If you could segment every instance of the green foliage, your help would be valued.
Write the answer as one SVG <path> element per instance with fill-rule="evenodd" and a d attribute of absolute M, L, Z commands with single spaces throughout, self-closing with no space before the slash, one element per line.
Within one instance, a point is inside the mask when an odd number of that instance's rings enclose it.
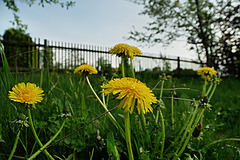
<path fill-rule="evenodd" d="M 106 76 L 108 78 L 112 77 L 113 73 L 113 71 L 111 65 L 108 60 L 107 60 L 102 57 L 100 57 L 97 62 L 97 66 L 98 65 L 96 68 L 102 76 Z"/>
<path fill-rule="evenodd" d="M 37 51 L 35 47 L 33 47 L 34 43 L 29 35 L 25 33 L 25 31 L 21 29 L 17 29 L 11 28 L 7 30 L 6 30 L 3 36 L 3 41 L 4 49 L 7 59 L 9 59 L 9 66 L 16 69 L 17 72 L 18 68 L 38 68 L 39 64 L 39 56 Z M 13 44 L 20 43 L 23 45 L 21 46 L 17 46 Z"/>
<path fill-rule="evenodd" d="M 115 142 L 113 132 L 109 132 L 111 133 L 108 133 L 107 138 L 107 148 L 108 154 L 111 160 L 112 159 L 120 160 L 120 156 L 117 149 L 117 145 L 116 147 L 114 140 Z"/>
<path fill-rule="evenodd" d="M 5 90 L 5 92 L 8 92 L 10 88 L 10 80 L 11 82 L 10 75 L 9 65 L 7 59 L 7 58 L 3 49 L 3 47 L 0 41 L 0 53 L 1 59 L 3 70 L 3 71 L 0 69 L 1 82 L 3 83 L 3 86 Z"/>
<path fill-rule="evenodd" d="M 0 125 L 0 143 L 5 143 L 5 142 L 2 138 L 2 125 Z"/>
<path fill-rule="evenodd" d="M 239 55 L 239 40 L 239 8 L 240 4 L 238 0 L 229 1 L 225 0 L 214 1 L 208 0 L 187 0 L 183 1 L 177 0 L 129 0 L 144 6 L 140 14 L 149 16 L 153 20 L 143 27 L 144 31 L 138 31 L 141 29 L 133 29 L 130 33 L 129 39 L 131 39 L 140 42 L 146 42 L 150 44 L 169 44 L 179 38 L 183 39 L 183 38 L 187 39 L 187 43 L 191 45 L 191 50 L 195 50 L 198 55 L 199 62 L 204 62 L 206 57 L 207 66 L 214 66 L 217 70 L 220 60 L 222 64 L 226 65 L 226 69 L 233 70 L 235 69 L 230 66 L 239 61 L 237 57 L 236 55 Z M 230 57 L 235 57 L 237 58 L 231 60 L 230 65 L 226 64 Z"/>

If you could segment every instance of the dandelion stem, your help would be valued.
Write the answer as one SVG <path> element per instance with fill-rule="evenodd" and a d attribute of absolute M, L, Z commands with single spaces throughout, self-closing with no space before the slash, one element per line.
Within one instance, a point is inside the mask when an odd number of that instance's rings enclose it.
<path fill-rule="evenodd" d="M 11 160 L 15 151 L 17 147 L 18 142 L 21 131 L 21 130 L 20 128 L 15 139 L 15 141 L 12 149 L 9 157 L 8 160 Z"/>
<path fill-rule="evenodd" d="M 159 110 L 158 108 L 155 122 L 157 125 L 158 121 L 159 113 L 160 115 L 162 127 L 162 139 L 161 148 L 160 157 L 163 157 L 163 154 L 165 142 L 165 127 L 163 115 L 161 110 L 161 106 L 159 106 Z M 163 79 L 161 83 L 161 87 L 159 101 L 162 101 L 162 97 L 161 99 L 163 92 L 164 81 Z"/>
<path fill-rule="evenodd" d="M 238 138 L 226 138 L 228 139 L 223 139 L 217 140 L 211 143 L 204 146 L 201 150 L 205 150 L 204 149 L 209 147 L 210 146 L 215 144 L 218 143 L 226 141 L 240 141 L 240 139 Z"/>
<path fill-rule="evenodd" d="M 130 123 L 130 119 L 129 110 L 124 113 L 125 131 L 125 138 L 127 146 L 128 152 L 128 154 L 129 160 L 134 160 L 133 155 L 131 143 L 131 136 Z M 124 60 L 124 56 L 121 57 L 122 63 L 121 61 L 122 67 L 122 77 L 125 77 L 125 71 Z"/>
<path fill-rule="evenodd" d="M 30 127 L 31 129 L 35 138 L 35 139 L 41 148 L 42 146 L 43 148 L 43 145 L 38 137 L 38 136 L 35 130 L 33 123 L 30 109 L 28 107 L 28 112 Z M 48 150 L 43 150 L 43 151 L 47 157 L 48 157 L 52 160 L 54 160 L 54 158 L 46 151 Z"/>
<path fill-rule="evenodd" d="M 165 142 L 165 128 L 163 115 L 160 107 L 159 106 L 159 111 L 161 119 L 162 127 L 162 142 L 160 155 L 162 159 L 163 155 L 163 154 Z"/>
<path fill-rule="evenodd" d="M 130 61 L 131 65 L 131 69 L 133 78 L 135 79 L 135 74 L 133 66 L 132 59 Z"/>
<path fill-rule="evenodd" d="M 162 80 L 161 83 L 161 88 L 160 92 L 159 101 L 163 100 L 162 99 L 163 89 L 164 84 L 164 80 Z M 160 110 L 157 110 L 155 122 L 157 124 L 158 123 L 159 111 Z M 161 107 L 161 106 L 160 105 L 160 107 Z"/>
<path fill-rule="evenodd" d="M 57 133 L 43 146 L 28 159 L 28 160 L 32 160 L 33 159 L 39 154 L 43 151 L 43 152 L 47 150 L 45 148 L 59 135 L 63 128 L 65 124 L 66 120 L 65 118 L 63 122 L 63 123 Z"/>
<path fill-rule="evenodd" d="M 97 99 L 107 112 L 107 110 L 108 110 L 104 104 L 96 93 L 91 84 L 89 80 L 88 76 L 86 76 L 86 79 L 89 86 L 91 90 Z"/>
<path fill-rule="evenodd" d="M 211 91 L 213 84 L 212 82 L 211 84 L 207 91 L 206 96 L 208 96 L 210 91 Z"/>
<path fill-rule="evenodd" d="M 174 96 L 172 93 L 171 104 L 171 116 L 172 128 L 174 131 L 174 122 L 175 124 L 174 119 Z"/>
<path fill-rule="evenodd" d="M 103 101 L 102 101 L 105 106 L 107 107 L 105 99 L 105 97 L 104 93 L 102 93 L 102 97 Z M 102 88 L 102 90 L 103 90 L 103 89 Z"/>
<path fill-rule="evenodd" d="M 161 99 L 163 92 L 164 80 L 162 80 L 160 93 L 160 99 Z"/>
<path fill-rule="evenodd" d="M 125 77 L 125 73 L 124 60 L 125 59 L 123 55 L 121 58 L 122 62 L 121 60 L 122 68 L 122 77 Z"/>
<path fill-rule="evenodd" d="M 144 132 L 146 132 L 146 121 L 142 108 L 140 114 L 141 125 Z"/>
<path fill-rule="evenodd" d="M 125 138 L 125 134 L 123 129 L 122 128 L 111 113 L 109 112 L 107 111 L 109 111 L 105 104 L 103 103 L 96 93 L 91 84 L 89 80 L 88 76 L 86 76 L 86 79 L 89 86 L 95 96 L 100 103 L 103 107 L 112 121 L 114 124 L 116 128 L 118 128 L 123 137 L 124 138 Z"/>
<path fill-rule="evenodd" d="M 125 130 L 125 134 L 127 147 L 128 151 L 128 156 L 129 158 L 127 159 L 131 160 L 134 160 L 133 155 L 131 143 L 131 135 L 130 124 L 130 120 L 129 111 L 125 112 L 124 114 Z"/>
<path fill-rule="evenodd" d="M 207 81 L 206 77 L 204 83 L 203 87 L 202 96 L 205 96 L 206 92 Z"/>
<path fill-rule="evenodd" d="M 214 87 L 208 99 L 209 103 L 216 89 L 217 85 L 217 82 L 216 84 L 215 82 Z"/>

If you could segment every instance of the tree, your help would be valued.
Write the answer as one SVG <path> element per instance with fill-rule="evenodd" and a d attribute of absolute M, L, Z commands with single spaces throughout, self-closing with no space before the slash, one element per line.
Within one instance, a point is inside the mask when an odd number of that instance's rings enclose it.
<path fill-rule="evenodd" d="M 33 47 L 31 46 L 34 46 L 34 42 L 33 42 L 31 37 L 27 34 L 26 34 L 24 30 L 20 29 L 17 29 L 11 28 L 7 30 L 6 30 L 3 36 L 3 41 L 4 49 L 6 56 L 8 60 L 9 66 L 16 69 L 17 72 L 18 68 L 35 68 L 39 62 L 37 53 Z M 37 56 L 36 57 L 36 58 L 33 57 Z M 18 44 L 20 43 L 21 45 Z"/>
<path fill-rule="evenodd" d="M 4 46 L 4 50 L 10 67 L 13 69 L 14 68 L 17 73 L 19 69 L 24 70 L 34 69 L 38 69 L 42 66 L 39 65 L 44 65 L 44 67 L 53 68 L 53 61 L 54 53 L 52 49 L 53 48 L 48 47 L 43 49 L 41 49 L 41 45 L 35 43 L 32 39 L 25 31 L 25 30 L 18 28 L 19 29 L 11 28 L 7 30 L 6 30 L 3 36 L 3 38 L 2 42 Z"/>
<path fill-rule="evenodd" d="M 43 7 L 47 4 L 50 5 L 54 4 L 56 5 L 60 5 L 62 7 L 66 7 L 68 9 L 70 7 L 74 6 L 75 2 L 76 1 L 66 0 L 48 0 L 21 0 L 20 2 L 27 4 L 30 8 L 33 4 L 37 3 L 41 6 Z M 17 5 L 15 0 L 3 0 L 4 3 L 7 8 L 13 11 L 14 18 L 14 22 L 13 20 L 12 23 L 14 26 L 16 23 L 17 28 L 20 28 L 25 30 L 27 29 L 27 25 L 23 24 L 18 15 L 19 9 Z"/>
<path fill-rule="evenodd" d="M 194 49 L 198 54 L 198 56 L 201 63 L 204 57 L 208 66 L 214 66 L 215 58 L 216 45 L 222 37 L 221 29 L 220 25 L 226 21 L 224 14 L 228 7 L 231 6 L 236 9 L 239 8 L 239 0 L 219 0 L 215 1 L 207 0 L 144 0 L 136 0 L 132 2 L 134 2 L 144 6 L 143 10 L 140 14 L 149 16 L 153 21 L 147 24 L 144 28 L 144 32 L 138 31 L 134 28 L 130 33 L 129 39 L 135 40 L 141 42 L 153 43 L 154 44 L 159 43 L 168 44 L 180 37 L 184 37 L 187 38 L 187 42 L 193 46 L 189 49 Z M 231 14 L 235 14 L 239 13 L 239 10 L 232 10 Z"/>
<path fill-rule="evenodd" d="M 229 4 L 221 11 L 221 15 L 217 21 L 218 21 L 219 25 L 219 31 L 220 33 L 219 40 L 215 42 L 214 46 L 215 50 L 215 55 L 214 55 L 219 62 L 220 65 L 224 67 L 224 72 L 231 75 L 237 75 L 239 79 L 240 77 L 240 13 L 240 6 L 238 1 L 238 5 L 231 4 L 231 2 L 229 2 Z"/>

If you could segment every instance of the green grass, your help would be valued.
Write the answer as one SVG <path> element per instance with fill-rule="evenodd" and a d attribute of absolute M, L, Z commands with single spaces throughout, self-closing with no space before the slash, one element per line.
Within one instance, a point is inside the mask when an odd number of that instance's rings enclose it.
<path fill-rule="evenodd" d="M 35 127 L 41 141 L 45 143 L 58 131 L 63 121 L 60 115 L 64 113 L 71 113 L 72 117 L 67 119 L 65 127 L 56 140 L 61 138 L 73 132 L 97 116 L 104 112 L 104 110 L 94 96 L 86 82 L 81 76 L 55 72 L 50 72 L 46 71 L 26 74 L 10 74 L 9 80 L 10 88 L 20 82 L 28 82 L 35 83 L 43 89 L 45 94 L 44 99 L 41 103 L 36 104 L 37 109 L 32 111 Z M 203 128 L 200 140 L 192 137 L 182 157 L 184 159 L 190 155 L 193 159 L 194 155 L 202 159 L 240 159 L 240 146 L 239 142 L 233 141 L 229 141 L 217 143 L 204 150 L 200 150 L 205 146 L 217 140 L 227 138 L 240 138 L 240 121 L 239 117 L 240 107 L 240 85 L 239 80 L 232 78 L 223 78 L 222 82 L 217 88 L 211 102 L 213 110 L 205 112 L 203 122 Z M 103 116 L 75 134 L 48 148 L 48 152 L 63 159 L 72 157 L 76 159 L 114 159 L 116 153 L 107 147 L 107 140 L 109 145 L 115 145 L 122 159 L 127 159 L 127 152 L 125 142 L 120 133 L 111 122 L 107 116 Z M 158 145 L 162 135 L 161 130 L 161 125 L 155 125 L 153 117 L 157 110 L 154 110 L 153 114 L 150 113 L 146 115 L 147 125 L 147 132 L 143 131 L 139 123 L 140 120 L 136 111 L 131 116 L 132 140 L 134 155 L 136 159 L 161 159 L 159 156 L 160 149 Z M 7 159 L 12 149 L 19 125 L 11 122 L 19 118 L 20 113 L 27 115 L 26 111 L 22 105 L 11 101 L 8 98 L 5 81 L 0 81 L 1 96 L 0 107 L 0 159 Z M 175 120 L 175 130 L 171 130 L 171 122 L 170 99 L 163 99 L 166 108 L 162 110 L 165 121 L 166 135 L 165 150 L 169 147 L 181 129 L 192 107 L 188 101 L 178 100 L 174 100 Z M 190 88 L 195 90 L 177 90 L 175 97 L 190 99 L 200 99 L 203 82 L 200 77 L 188 77 L 174 78 L 165 82 L 164 88 L 171 88 L 173 83 L 178 88 Z M 24 127 L 21 131 L 20 138 L 14 155 L 24 157 L 28 157 L 40 148 L 35 141 L 30 128 Z M 153 88 L 159 80 L 158 76 L 153 77 L 136 73 L 137 78 L 146 83 L 149 88 Z M 100 94 L 102 82 L 100 75 L 92 75 L 90 80 L 96 92 Z M 118 109 L 111 112 L 120 124 L 124 127 L 123 111 Z M 109 98 L 109 109 L 118 105 L 118 102 L 112 94 Z M 171 97 L 170 91 L 164 91 L 163 97 Z M 44 154 L 40 154 L 36 159 L 44 159 L 48 158 Z M 97 131 L 100 131 L 101 140 L 97 140 Z M 160 92 L 154 89 L 154 94 L 158 97 Z M 163 158 L 163 159 L 171 156 L 168 151 Z M 1 142 L 2 137 L 5 142 Z"/>

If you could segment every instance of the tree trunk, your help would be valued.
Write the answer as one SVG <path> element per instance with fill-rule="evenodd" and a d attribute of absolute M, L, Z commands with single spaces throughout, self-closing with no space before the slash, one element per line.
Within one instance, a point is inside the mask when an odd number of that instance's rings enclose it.
<path fill-rule="evenodd" d="M 204 29 L 203 20 L 199 6 L 199 0 L 195 0 L 196 7 L 197 11 L 197 14 L 199 26 L 200 31 L 199 35 L 198 35 L 202 42 L 203 46 L 205 50 L 205 54 L 207 62 L 207 66 L 210 67 L 212 66 L 211 55 L 209 53 L 209 39 L 207 33 L 204 32 L 203 27 Z"/>

